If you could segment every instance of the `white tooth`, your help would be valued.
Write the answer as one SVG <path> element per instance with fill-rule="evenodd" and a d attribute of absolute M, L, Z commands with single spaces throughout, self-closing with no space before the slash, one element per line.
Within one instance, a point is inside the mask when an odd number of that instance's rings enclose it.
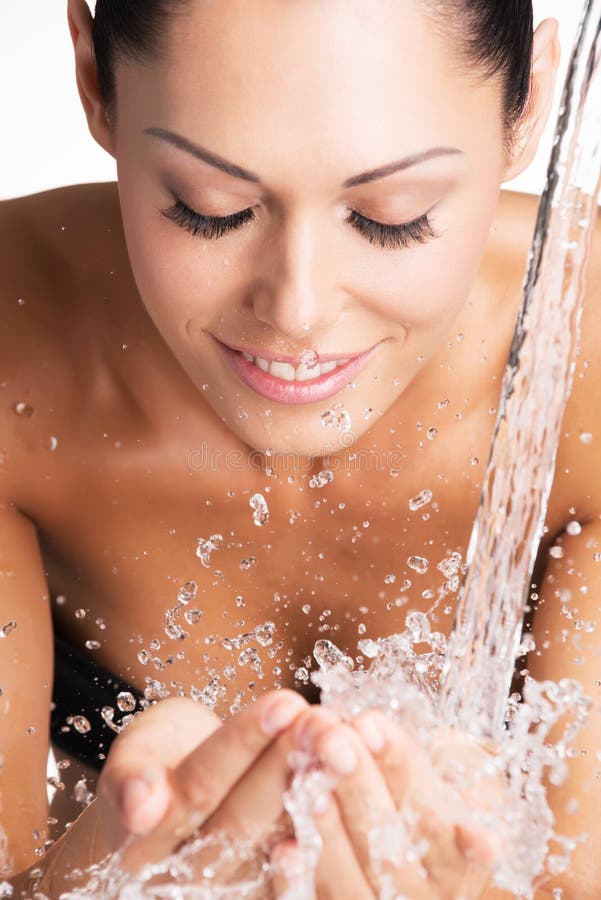
<path fill-rule="evenodd" d="M 255 365 L 259 368 L 264 372 L 267 372 L 269 369 L 269 361 L 259 357 L 255 357 L 254 360 Z"/>
<path fill-rule="evenodd" d="M 337 367 L 338 363 L 335 359 L 331 361 L 326 363 L 320 364 L 319 371 L 320 375 L 326 374 L 330 372 Z"/>
<path fill-rule="evenodd" d="M 254 358 L 253 356 L 245 352 L 243 352 L 243 356 L 246 357 L 244 358 L 250 362 L 253 362 Z"/>
<path fill-rule="evenodd" d="M 310 369 L 306 367 L 302 362 L 295 370 L 295 377 L 297 381 L 306 381 L 317 378 L 319 375 L 319 368 L 315 366 Z"/>
<path fill-rule="evenodd" d="M 269 370 L 270 374 L 278 378 L 288 381 L 294 381 L 295 377 L 295 370 L 293 366 L 288 363 L 273 361 L 270 365 Z"/>

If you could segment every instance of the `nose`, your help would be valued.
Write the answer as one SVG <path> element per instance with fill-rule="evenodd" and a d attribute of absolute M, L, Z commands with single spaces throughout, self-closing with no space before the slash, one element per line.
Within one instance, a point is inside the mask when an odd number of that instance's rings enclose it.
<path fill-rule="evenodd" d="M 338 320 L 345 302 L 344 294 L 336 277 L 331 255 L 320 241 L 316 224 L 308 214 L 288 222 L 266 246 L 261 274 L 255 284 L 252 294 L 253 311 L 256 318 L 281 335 L 293 339 L 300 339 L 325 331 Z"/>

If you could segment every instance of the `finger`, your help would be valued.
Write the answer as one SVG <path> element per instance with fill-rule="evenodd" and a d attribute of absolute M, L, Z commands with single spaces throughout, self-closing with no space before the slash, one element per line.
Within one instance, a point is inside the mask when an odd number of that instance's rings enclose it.
<path fill-rule="evenodd" d="M 397 808 L 401 808 L 411 796 L 415 785 L 431 782 L 431 766 L 426 753 L 409 730 L 398 725 L 383 714 L 376 711 L 369 711 L 358 716 L 351 722 L 352 726 L 377 761 L 378 765 Z"/>
<path fill-rule="evenodd" d="M 102 800 L 102 813 L 105 830 L 119 844 L 127 832 L 141 833 L 152 829 L 164 815 L 172 796 L 167 770 L 177 766 L 190 751 L 221 726 L 220 720 L 203 705 L 186 698 L 171 698 L 162 701 L 133 720 L 113 744 L 99 781 L 98 794 Z M 165 734 L 169 734 L 169 740 L 165 741 Z"/>
<path fill-rule="evenodd" d="M 337 724 L 316 735 L 313 743 L 315 755 L 327 772 L 332 774 L 336 780 L 334 791 L 341 818 L 360 863 L 366 871 L 370 871 L 369 832 L 376 824 L 388 820 L 396 814 L 396 808 L 385 781 L 372 755 L 352 728 L 345 724 Z"/>
<path fill-rule="evenodd" d="M 244 809 L 252 808 L 259 811 L 258 820 L 260 826 L 277 818 L 282 808 L 281 794 L 285 788 L 286 761 L 283 757 L 285 744 L 276 738 L 278 733 L 284 731 L 308 705 L 296 692 L 283 690 L 267 694 L 251 707 L 246 708 L 209 736 L 205 742 L 193 750 L 170 775 L 171 799 L 168 810 L 156 828 L 148 835 L 142 836 L 126 854 L 126 863 L 131 867 L 139 862 L 163 858 L 199 830 L 202 824 L 210 820 L 212 828 L 225 828 L 228 824 L 242 833 L 240 818 Z M 263 761 L 259 776 L 252 779 L 254 793 L 250 798 L 246 786 L 248 779 L 243 778 L 271 745 L 275 748 L 268 758 L 274 767 L 273 773 Z M 276 803 L 271 787 L 272 783 L 279 792 Z M 272 802 L 265 802 L 268 793 Z"/>
<path fill-rule="evenodd" d="M 459 896 L 461 886 L 476 862 L 476 867 L 489 864 L 492 858 L 491 849 L 482 832 L 469 829 L 458 823 L 465 815 L 465 804 L 458 806 L 461 797 L 454 792 L 431 761 L 428 753 L 416 742 L 415 737 L 380 713 L 368 712 L 353 720 L 353 725 L 375 756 L 398 808 L 413 808 L 415 823 L 413 839 L 425 842 L 426 849 L 420 862 L 431 881 L 438 885 L 436 889 L 440 896 Z M 465 742 L 459 743 L 455 735 L 446 755 L 438 748 L 437 758 L 444 766 L 444 775 L 454 767 L 453 756 L 464 749 Z M 481 759 L 481 750 L 477 758 L 471 745 L 465 758 L 473 765 Z M 419 874 L 419 866 L 413 870 L 415 875 Z"/>
<path fill-rule="evenodd" d="M 334 900 L 342 897 L 354 900 L 371 900 L 380 894 L 374 891 L 359 861 L 341 816 L 337 801 L 333 797 L 331 802 L 314 816 L 314 822 L 322 843 L 322 848 L 318 858 L 314 876 L 316 893 L 319 900 Z"/>
<path fill-rule="evenodd" d="M 358 859 L 374 892 L 381 893 L 385 881 L 411 897 L 431 897 L 433 888 L 428 879 L 432 873 L 431 865 L 436 867 L 436 872 L 459 872 L 463 875 L 466 867 L 454 841 L 454 831 L 434 817 L 424 812 L 415 835 L 396 807 L 407 800 L 413 769 L 425 767 L 419 755 L 409 761 L 407 755 L 412 746 L 412 740 L 397 726 L 386 729 L 377 714 L 366 714 L 355 728 L 340 726 L 321 733 L 316 742 L 316 754 L 324 765 L 339 776 L 335 793 L 342 821 Z M 424 860 L 414 860 L 415 847 L 418 841 L 430 849 Z M 387 763 L 387 780 L 379 767 Z M 430 782 L 422 780 L 422 789 L 429 788 Z M 390 784 L 394 786 L 396 798 L 391 797 Z M 361 731 L 365 736 L 364 741 L 358 736 Z M 366 743 L 372 747 L 371 754 Z"/>
<path fill-rule="evenodd" d="M 283 900 L 289 892 L 297 893 L 306 887 L 307 874 L 305 863 L 305 855 L 295 840 L 290 839 L 275 846 L 270 855 L 269 861 L 271 872 L 272 900 Z"/>
<path fill-rule="evenodd" d="M 251 706 L 244 709 L 229 721 L 226 728 L 212 736 L 188 755 L 173 773 L 172 782 L 184 807 L 195 814 L 196 826 L 208 819 L 216 810 L 238 781 L 274 740 L 278 736 L 287 729 L 308 705 L 299 693 L 287 690 L 281 690 L 265 696 Z"/>

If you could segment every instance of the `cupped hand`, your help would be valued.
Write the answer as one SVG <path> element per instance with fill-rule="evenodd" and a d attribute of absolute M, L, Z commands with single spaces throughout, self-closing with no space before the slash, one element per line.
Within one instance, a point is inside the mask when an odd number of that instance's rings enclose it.
<path fill-rule="evenodd" d="M 504 796 L 504 779 L 490 751 L 458 733 L 439 731 L 427 750 L 409 732 L 375 710 L 358 716 L 351 724 L 334 721 L 326 709 L 302 714 L 293 728 L 295 747 L 314 756 L 335 781 L 330 800 L 314 818 L 323 844 L 315 875 L 315 887 L 318 900 L 335 896 L 363 900 L 384 896 L 425 900 L 452 900 L 480 897 L 489 880 L 499 850 L 494 833 L 478 821 L 479 815 L 492 811 Z M 274 849 L 271 858 L 275 872 L 275 896 L 280 898 L 296 888 L 302 872 L 302 851 L 293 840 L 285 840 Z M 459 788 L 453 781 L 458 777 L 464 781 Z"/>
<path fill-rule="evenodd" d="M 164 859 L 209 822 L 211 828 L 233 833 L 267 830 L 283 813 L 282 795 L 286 789 L 289 772 L 288 757 L 293 742 L 289 727 L 308 704 L 293 690 L 271 691 L 224 723 L 204 706 L 189 699 L 175 698 L 162 701 L 135 719 L 115 741 L 99 780 L 97 796 L 98 813 L 97 856 L 122 848 L 121 867 L 132 872 L 144 864 Z"/>

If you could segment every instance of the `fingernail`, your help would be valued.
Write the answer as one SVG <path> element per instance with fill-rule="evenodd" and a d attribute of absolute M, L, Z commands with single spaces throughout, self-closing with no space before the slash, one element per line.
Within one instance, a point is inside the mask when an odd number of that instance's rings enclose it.
<path fill-rule="evenodd" d="M 373 753 L 378 753 L 384 748 L 386 741 L 383 731 L 375 715 L 366 715 L 359 718 L 352 723 L 368 749 Z"/>
<path fill-rule="evenodd" d="M 154 828 L 166 810 L 168 803 L 168 792 L 160 789 L 160 780 L 154 772 L 147 775 L 137 775 L 127 779 L 122 788 L 121 795 L 121 810 L 126 827 L 133 833 L 141 835 L 149 832 Z"/>
<path fill-rule="evenodd" d="M 352 773 L 356 769 L 358 762 L 357 754 L 350 744 L 338 737 L 324 741 L 319 751 L 319 757 L 328 767 L 336 773 L 342 775 L 347 775 Z"/>
<path fill-rule="evenodd" d="M 298 715 L 300 711 L 305 705 L 301 697 L 297 700 L 292 697 L 287 697 L 276 700 L 267 710 L 263 715 L 260 723 L 263 731 L 268 737 L 274 737 L 288 727 Z"/>

